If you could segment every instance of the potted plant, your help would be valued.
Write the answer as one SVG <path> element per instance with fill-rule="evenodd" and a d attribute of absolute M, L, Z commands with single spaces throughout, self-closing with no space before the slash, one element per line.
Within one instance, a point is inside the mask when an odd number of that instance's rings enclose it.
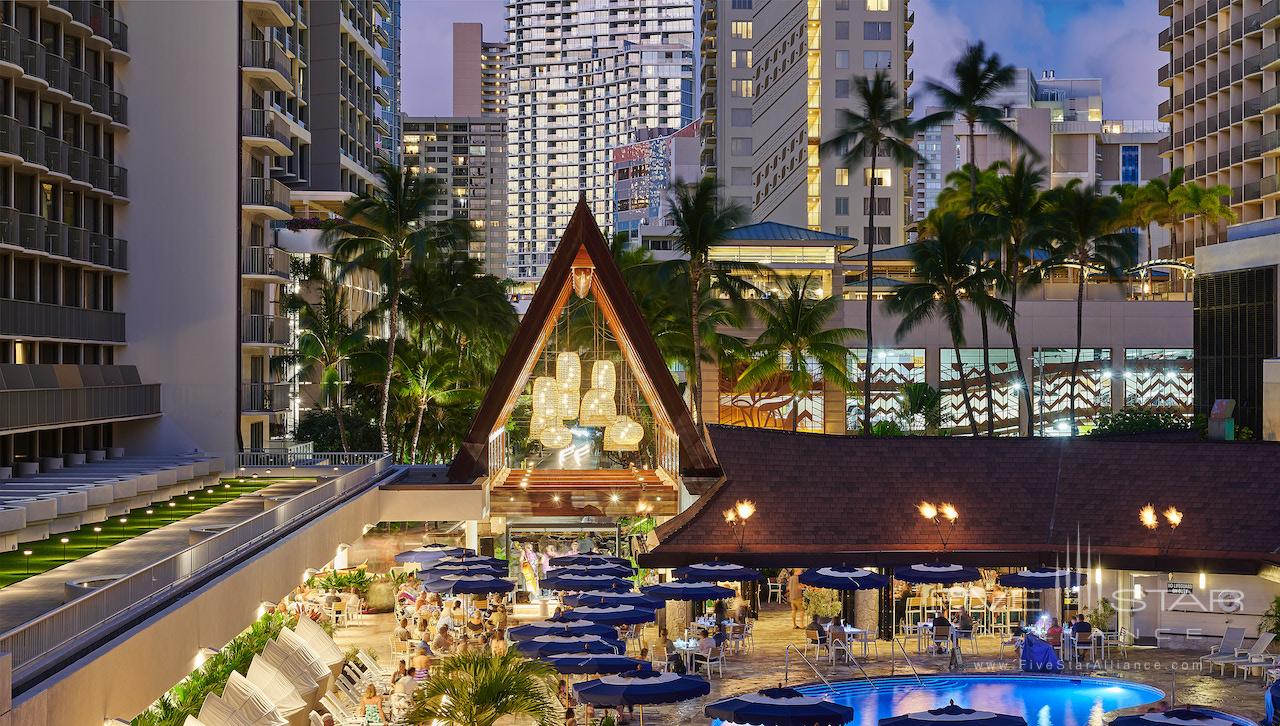
<path fill-rule="evenodd" d="M 1102 596 L 1097 607 L 1085 612 L 1085 620 L 1096 630 L 1106 631 L 1110 629 L 1110 625 L 1116 615 L 1116 611 L 1110 600 Z"/>

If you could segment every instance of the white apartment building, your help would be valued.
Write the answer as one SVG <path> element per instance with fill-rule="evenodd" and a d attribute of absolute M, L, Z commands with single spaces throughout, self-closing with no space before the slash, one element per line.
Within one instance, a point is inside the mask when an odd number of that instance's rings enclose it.
<path fill-rule="evenodd" d="M 690 0 L 508 0 L 508 40 L 511 63 L 507 93 L 508 133 L 508 275 L 519 281 L 532 283 L 539 279 L 580 196 L 584 196 L 602 226 L 613 227 L 613 148 L 631 142 L 637 129 L 679 129 L 693 121 L 693 10 Z"/>
<path fill-rule="evenodd" d="M 907 65 L 914 48 L 907 35 L 915 17 L 904 0 L 702 0 L 700 15 L 700 63 L 703 170 L 716 173 L 725 185 L 725 194 L 751 209 L 753 221 L 771 221 L 865 239 L 864 217 L 869 208 L 869 169 L 850 173 L 838 156 L 821 154 L 820 144 L 835 134 L 841 109 L 857 109 L 851 79 L 885 70 L 895 82 L 905 105 L 913 77 Z M 907 187 L 905 169 L 883 169 L 877 173 L 877 244 L 900 244 Z"/>

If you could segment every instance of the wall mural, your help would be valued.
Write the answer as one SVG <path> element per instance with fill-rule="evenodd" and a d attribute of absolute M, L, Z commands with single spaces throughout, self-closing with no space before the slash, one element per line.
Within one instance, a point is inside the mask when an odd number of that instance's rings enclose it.
<path fill-rule="evenodd" d="M 810 362 L 809 371 L 815 382 L 811 390 L 799 392 L 793 397 L 788 377 L 784 375 L 776 376 L 748 391 L 735 391 L 737 376 L 745 366 L 721 372 L 719 418 L 721 424 L 791 430 L 794 424 L 795 430 L 821 433 L 825 431 L 823 414 L 824 402 L 820 370 L 816 363 Z"/>

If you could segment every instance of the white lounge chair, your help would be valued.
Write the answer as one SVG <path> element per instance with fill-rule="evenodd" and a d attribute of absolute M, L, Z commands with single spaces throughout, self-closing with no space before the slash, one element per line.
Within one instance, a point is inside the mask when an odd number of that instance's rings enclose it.
<path fill-rule="evenodd" d="M 206 696 L 199 713 L 199 720 L 208 726 L 288 726 L 288 722 L 275 710 L 274 706 L 258 689 L 237 673 L 233 672 L 223 692 L 222 697 L 212 693 Z"/>
<path fill-rule="evenodd" d="M 261 690 L 275 706 L 277 711 L 293 726 L 303 726 L 307 723 L 308 702 L 298 694 L 289 678 L 283 673 L 260 657 L 255 656 L 246 674 L 247 679 Z"/>
<path fill-rule="evenodd" d="M 1241 627 L 1228 627 L 1225 632 L 1219 644 L 1211 647 L 1209 652 L 1199 658 L 1198 669 L 1203 670 L 1207 661 L 1212 658 L 1233 654 L 1242 646 L 1245 633 L 1245 629 Z"/>
<path fill-rule="evenodd" d="M 1267 632 L 1261 634 L 1249 649 L 1237 649 L 1233 654 L 1209 657 L 1205 662 L 1210 663 L 1210 669 L 1217 665 L 1220 669 L 1221 675 L 1225 676 L 1225 668 L 1229 665 L 1234 667 L 1234 675 L 1238 675 L 1239 671 L 1243 668 L 1245 672 L 1245 677 L 1247 681 L 1249 670 L 1255 667 L 1265 667 L 1273 662 L 1277 656 L 1266 656 L 1265 652 L 1275 637 L 1273 633 Z"/>
<path fill-rule="evenodd" d="M 300 617 L 294 631 L 310 648 L 316 655 L 322 663 L 329 667 L 332 674 L 336 676 L 340 672 L 345 661 L 345 657 L 342 650 L 322 627 L 309 618 Z"/>

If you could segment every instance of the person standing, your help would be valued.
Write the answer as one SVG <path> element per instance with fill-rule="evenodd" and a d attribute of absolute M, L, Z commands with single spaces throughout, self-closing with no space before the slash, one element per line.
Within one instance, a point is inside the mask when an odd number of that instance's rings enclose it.
<path fill-rule="evenodd" d="M 793 568 L 789 571 L 788 580 L 788 600 L 790 604 L 791 614 L 794 629 L 801 629 L 803 626 L 801 622 L 804 614 L 803 587 L 799 578 L 801 572 L 800 568 Z"/>

